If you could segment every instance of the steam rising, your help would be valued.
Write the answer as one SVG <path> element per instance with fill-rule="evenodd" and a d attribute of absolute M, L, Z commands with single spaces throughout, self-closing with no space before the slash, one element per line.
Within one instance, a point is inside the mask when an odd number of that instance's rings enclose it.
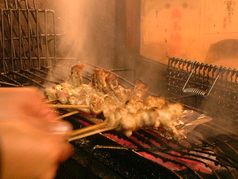
<path fill-rule="evenodd" d="M 87 1 L 82 0 L 80 1 L 70 1 L 62 3 L 61 2 L 62 9 L 64 9 L 61 13 L 59 18 L 58 25 L 59 26 L 61 31 L 65 32 L 63 36 L 63 38 L 60 45 L 61 45 L 61 49 L 60 49 L 59 53 L 62 53 L 62 56 L 70 57 L 75 57 L 77 53 L 83 50 L 89 33 L 88 28 L 88 17 L 86 14 L 87 4 L 88 6 Z"/>
<path fill-rule="evenodd" d="M 60 45 L 58 51 L 58 55 L 67 59 L 59 64 L 60 69 L 56 69 L 56 71 L 60 72 L 57 77 L 65 79 L 67 78 L 71 68 L 74 64 L 79 63 L 88 62 L 106 69 L 123 68 L 133 69 L 134 70 L 129 70 L 120 75 L 133 82 L 137 80 L 141 80 L 149 85 L 151 92 L 158 91 L 162 92 L 164 87 L 157 82 L 164 80 L 163 73 L 154 62 L 148 63 L 148 61 L 141 61 L 136 57 L 137 55 L 130 51 L 130 49 L 126 47 L 126 43 L 124 38 L 126 25 L 125 22 L 125 8 L 122 2 L 113 0 L 92 0 L 94 1 L 86 0 L 61 0 L 57 3 L 55 1 L 53 6 L 48 8 L 54 9 L 57 14 L 57 33 L 61 34 L 63 31 L 63 35 L 60 41 Z M 153 75 L 145 75 L 146 72 L 153 73 Z M 71 57 L 75 58 L 75 60 L 66 60 Z"/>
<path fill-rule="evenodd" d="M 80 0 L 74 1 L 60 0 L 59 2 L 54 4 L 52 8 L 56 11 L 57 25 L 57 33 L 63 35 L 59 42 L 58 55 L 66 59 L 59 63 L 60 69 L 56 69 L 54 70 L 60 72 L 59 77 L 65 79 L 70 71 L 70 69 L 74 64 L 87 62 L 106 69 L 121 68 L 126 68 L 135 69 L 131 66 L 135 60 L 131 60 L 132 56 L 125 44 L 125 16 L 125 5 L 119 1 L 111 0 L 95 0 L 91 1 L 87 0 Z M 129 80 L 133 81 L 129 78 L 133 78 L 134 72 L 131 70 L 125 72 L 124 77 Z"/>
<path fill-rule="evenodd" d="M 91 1 L 85 0 L 69 1 L 63 0 L 63 3 L 59 4 L 63 6 L 58 8 L 61 9 L 59 20 L 59 24 L 60 30 L 64 31 L 65 33 L 60 44 L 59 52 L 65 57 L 76 57 L 77 60 L 90 62 L 97 65 L 100 61 L 101 66 L 105 61 L 109 62 L 113 60 L 106 60 L 114 58 L 114 43 L 115 21 L 114 17 L 115 9 L 115 1 Z M 108 63 L 107 66 L 111 66 Z"/>

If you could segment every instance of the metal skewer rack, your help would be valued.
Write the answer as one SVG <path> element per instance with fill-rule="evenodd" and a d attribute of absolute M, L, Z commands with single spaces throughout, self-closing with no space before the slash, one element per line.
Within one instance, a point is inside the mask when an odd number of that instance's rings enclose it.
<path fill-rule="evenodd" d="M 170 97 L 178 99 L 181 102 L 194 107 L 201 109 L 206 112 L 213 116 L 221 118 L 226 118 L 235 120 L 238 120 L 238 69 L 233 69 L 220 66 L 216 66 L 203 63 L 186 60 L 172 57 L 173 58 L 169 58 L 168 69 L 168 81 L 167 85 L 168 89 L 168 94 Z M 186 99 L 191 97 L 191 100 Z"/>

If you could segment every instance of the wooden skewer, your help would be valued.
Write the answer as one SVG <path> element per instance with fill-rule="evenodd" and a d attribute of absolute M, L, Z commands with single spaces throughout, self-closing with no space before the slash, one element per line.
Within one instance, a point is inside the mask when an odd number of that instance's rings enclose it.
<path fill-rule="evenodd" d="M 70 138 L 69 137 L 68 141 L 71 141 L 79 139 L 90 136 L 91 135 L 92 135 L 103 132 L 117 128 L 114 126 L 106 126 L 108 125 L 107 122 L 102 122 L 104 123 L 100 123 L 95 125 L 90 126 L 80 129 L 73 131 Z"/>
<path fill-rule="evenodd" d="M 103 132 L 115 129 L 115 127 L 107 127 L 105 128 L 100 129 L 93 131 L 89 132 L 79 135 L 75 136 L 71 136 L 68 140 L 69 141 L 71 141 L 79 139 L 90 136 L 91 135 L 92 135 Z"/>
<path fill-rule="evenodd" d="M 113 126 L 107 126 L 108 124 L 107 122 L 103 122 L 98 124 L 82 128 L 82 129 L 75 130 L 71 133 L 71 137 L 67 140 L 70 141 L 71 141 L 83 138 L 92 135 L 103 132 L 115 129 L 117 127 Z M 50 104 L 50 101 L 49 104 L 51 107 L 58 108 L 89 108 L 89 106 L 85 105 L 72 105 L 54 104 Z M 60 118 L 68 117 L 69 116 L 79 113 L 79 111 L 74 111 L 60 116 Z"/>
<path fill-rule="evenodd" d="M 70 135 L 73 136 L 78 135 L 85 132 L 92 130 L 96 130 L 102 127 L 105 127 L 107 124 L 107 122 L 103 122 L 98 124 L 97 124 L 86 127 L 73 131 L 74 132 Z"/>
<path fill-rule="evenodd" d="M 51 107 L 58 108 L 75 108 L 73 109 L 78 108 L 88 108 L 91 106 L 85 105 L 71 105 L 57 104 L 50 104 Z"/>
<path fill-rule="evenodd" d="M 79 129 L 73 131 L 70 136 L 71 136 L 68 140 L 69 142 L 75 140 L 90 136 L 91 135 L 92 135 L 103 132 L 115 129 L 117 127 L 113 126 L 107 126 L 108 124 L 107 122 L 104 122 L 97 124 L 86 127 Z M 66 117 L 79 113 L 79 111 L 72 111 L 72 112 L 62 115 L 58 118 L 62 118 L 61 119 L 65 117 Z"/>
<path fill-rule="evenodd" d="M 45 102 L 46 104 L 50 104 L 58 101 L 57 99 L 55 100 L 50 100 Z"/>
<path fill-rule="evenodd" d="M 85 131 L 85 129 L 91 127 L 93 126 L 91 126 L 87 127 L 84 127 L 86 128 L 76 130 L 72 133 L 74 134 L 75 133 L 79 133 L 81 134 L 75 135 L 71 135 L 71 136 L 68 140 L 69 142 L 75 140 L 90 136 L 96 134 L 107 131 L 112 130 L 116 128 L 115 126 L 106 127 L 99 129 L 101 128 L 92 131 L 91 129 L 88 131 Z M 82 129 L 83 131 L 84 129 L 85 133 L 81 133 L 81 131 Z M 92 125 L 95 126 L 97 126 L 97 123 L 96 125 Z"/>
<path fill-rule="evenodd" d="M 63 115 L 59 116 L 59 120 L 60 119 L 76 114 L 80 112 L 78 111 L 73 111 L 68 113 L 67 113 Z"/>

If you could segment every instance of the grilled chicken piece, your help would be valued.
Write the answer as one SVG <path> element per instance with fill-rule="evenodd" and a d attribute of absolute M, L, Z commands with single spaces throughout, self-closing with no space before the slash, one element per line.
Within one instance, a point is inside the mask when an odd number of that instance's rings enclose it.
<path fill-rule="evenodd" d="M 96 94 L 92 94 L 91 96 L 90 103 L 90 109 L 93 114 L 98 114 L 102 113 L 104 106 L 104 96 L 101 96 Z"/>
<path fill-rule="evenodd" d="M 164 98 L 159 98 L 149 97 L 149 101 L 154 103 L 150 103 L 151 106 L 149 106 L 143 101 L 130 100 L 124 107 L 119 107 L 113 110 L 115 112 L 107 116 L 107 120 L 108 124 L 116 126 L 118 131 L 122 131 L 124 133 L 128 136 L 132 135 L 132 132 L 137 130 L 141 128 L 148 128 L 146 127 L 157 129 L 164 129 L 160 130 L 170 134 L 174 139 L 180 140 L 183 136 L 183 131 L 177 129 L 176 127 L 182 124 L 180 120 L 183 114 L 183 109 L 182 105 L 178 103 L 172 104 L 165 104 Z"/>
<path fill-rule="evenodd" d="M 181 125 L 182 123 L 181 119 L 183 114 L 183 108 L 181 104 L 177 103 L 173 104 L 169 104 L 159 109 L 156 109 L 156 111 L 159 115 L 157 119 L 162 127 L 164 129 L 169 133 L 171 134 L 173 138 L 177 140 L 181 139 L 182 136 L 183 138 L 183 131 L 181 130 L 179 130 L 175 127 Z M 156 125 L 155 127 L 157 128 Z"/>
<path fill-rule="evenodd" d="M 131 90 L 130 89 L 126 89 L 122 87 L 122 86 L 118 84 L 118 75 L 117 75 L 113 73 L 109 73 L 107 76 L 106 81 L 108 87 L 109 87 L 111 95 L 115 96 L 116 98 L 124 103 L 128 100 L 131 93 Z"/>
<path fill-rule="evenodd" d="M 129 99 L 126 104 L 125 107 L 130 113 L 135 113 L 139 110 L 142 109 L 159 108 L 163 107 L 165 104 L 166 103 L 165 98 L 161 97 L 155 97 L 149 96 L 144 100 L 143 100 L 139 98 L 136 99 L 138 100 L 133 99 Z"/>
<path fill-rule="evenodd" d="M 86 112 L 94 114 L 98 114 L 102 113 L 103 105 L 104 94 L 100 93 L 90 86 L 84 84 L 77 88 L 73 88 L 70 93 L 70 96 L 68 102 L 70 104 L 85 105 L 89 106 L 89 111 Z"/>
<path fill-rule="evenodd" d="M 75 87 L 77 87 L 83 84 L 83 80 L 82 78 L 81 71 L 84 67 L 84 65 L 82 64 L 80 65 L 76 65 L 71 68 L 71 74 L 70 74 L 68 79 L 67 82 L 71 85 Z"/>
<path fill-rule="evenodd" d="M 69 95 L 69 90 L 71 89 L 71 85 L 70 85 L 67 83 L 63 83 L 61 84 L 55 85 L 51 88 L 46 88 L 44 92 L 45 92 L 46 97 L 47 95 L 48 100 L 57 100 L 61 101 L 62 104 L 66 104 L 67 103 L 67 99 Z"/>
<path fill-rule="evenodd" d="M 55 89 L 51 88 L 46 88 L 44 91 L 45 95 L 48 99 L 50 101 L 54 100 L 58 100 L 58 97 L 57 97 Z"/>
<path fill-rule="evenodd" d="M 145 99 L 145 103 L 147 106 L 152 108 L 153 107 L 160 108 L 164 106 L 166 102 L 165 98 L 163 97 L 155 97 L 149 96 Z"/>
<path fill-rule="evenodd" d="M 104 99 L 104 103 L 103 114 L 105 118 L 107 118 L 111 116 L 111 113 L 112 115 L 115 111 L 117 107 L 118 109 L 118 103 L 116 103 L 115 99 L 114 99 L 110 96 L 106 95 Z M 120 104 L 119 105 L 120 107 Z"/>
<path fill-rule="evenodd" d="M 66 88 L 62 88 L 62 89 L 56 91 L 56 95 L 57 95 L 59 101 L 63 104 L 67 104 L 68 103 L 68 99 L 70 96 L 70 89 Z"/>
<path fill-rule="evenodd" d="M 76 65 L 71 68 L 71 75 L 70 73 L 68 80 L 67 79 L 66 83 L 62 83 L 57 85 L 55 85 L 51 88 L 46 88 L 45 90 L 45 94 L 48 98 L 50 100 L 59 100 L 62 104 L 66 104 L 69 102 L 68 100 L 71 95 L 73 88 L 81 86 L 83 83 L 82 76 L 80 72 L 84 67 L 84 65 L 82 64 L 80 65 Z"/>
<path fill-rule="evenodd" d="M 152 127 L 156 126 L 155 125 L 158 121 L 156 120 L 158 116 L 158 114 L 154 109 L 150 109 L 146 110 L 147 109 L 144 109 L 137 111 L 137 113 L 131 113 L 127 112 L 126 114 L 125 110 L 123 113 L 125 113 L 119 117 L 121 117 L 120 119 L 119 126 L 116 130 L 123 131 L 124 134 L 128 136 L 131 136 L 133 131 L 135 131 L 141 128 Z M 123 110 L 122 108 L 121 112 Z M 119 116 L 118 114 L 117 116 Z"/>
<path fill-rule="evenodd" d="M 146 107 L 146 105 L 144 101 L 142 100 L 137 100 L 139 101 L 132 99 L 131 99 L 126 103 L 125 107 L 128 111 L 130 113 L 138 113 L 136 112 L 142 109 L 145 109 Z"/>
<path fill-rule="evenodd" d="M 108 72 L 107 71 L 103 69 L 98 68 L 96 69 L 95 70 L 91 81 L 91 85 L 100 92 L 107 94 L 109 91 L 109 89 L 106 82 L 106 77 L 108 76 Z"/>
<path fill-rule="evenodd" d="M 96 89 L 100 92 L 101 92 L 110 96 L 113 96 L 119 100 L 125 103 L 129 98 L 131 91 L 130 89 L 126 89 L 122 87 L 122 86 L 118 84 L 118 75 L 115 74 L 106 70 L 97 68 L 94 73 L 90 84 Z"/>
<path fill-rule="evenodd" d="M 140 100 L 148 91 L 149 89 L 147 85 L 143 83 L 139 80 L 138 80 L 135 85 L 130 95 L 130 99 Z"/>

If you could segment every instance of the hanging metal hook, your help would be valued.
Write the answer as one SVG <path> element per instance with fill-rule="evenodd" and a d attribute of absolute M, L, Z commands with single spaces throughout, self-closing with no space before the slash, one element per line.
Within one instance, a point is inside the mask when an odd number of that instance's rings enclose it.
<path fill-rule="evenodd" d="M 189 76 L 182 89 L 183 92 L 186 93 L 194 94 L 194 95 L 206 97 L 209 96 L 209 95 L 211 92 L 218 79 L 220 75 L 220 67 L 218 67 L 218 70 L 217 75 L 210 88 L 208 91 L 206 91 L 196 88 L 186 88 L 187 85 L 189 81 L 196 69 L 196 64 L 199 62 L 193 62 L 192 66 L 192 70 L 190 74 L 189 75 Z"/>

